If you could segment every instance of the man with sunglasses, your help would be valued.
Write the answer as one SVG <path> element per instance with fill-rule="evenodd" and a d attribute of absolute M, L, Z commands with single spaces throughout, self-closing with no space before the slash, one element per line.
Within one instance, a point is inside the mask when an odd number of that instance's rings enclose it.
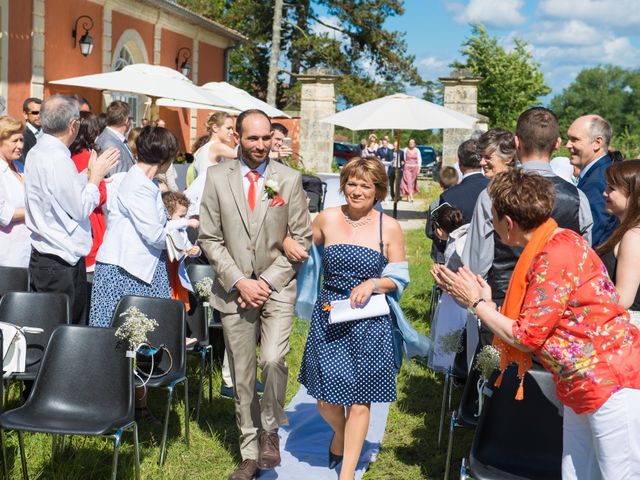
<path fill-rule="evenodd" d="M 23 103 L 23 117 L 26 125 L 23 133 L 24 141 L 24 146 L 20 160 L 23 164 L 28 152 L 36 143 L 41 134 L 40 112 L 42 100 L 38 98 L 31 97 L 26 99 Z"/>

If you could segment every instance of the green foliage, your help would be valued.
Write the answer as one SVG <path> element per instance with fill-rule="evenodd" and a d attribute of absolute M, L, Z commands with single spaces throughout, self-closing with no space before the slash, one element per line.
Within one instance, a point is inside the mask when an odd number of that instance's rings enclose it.
<path fill-rule="evenodd" d="M 570 86 L 550 101 L 550 108 L 558 115 L 562 134 L 565 135 L 570 125 L 577 117 L 587 114 L 598 114 L 607 120 L 612 126 L 614 135 L 611 148 L 620 150 L 629 158 L 636 158 L 640 153 L 640 119 L 637 114 L 640 110 L 640 71 L 609 65 L 583 69 Z"/>
<path fill-rule="evenodd" d="M 323 67 L 340 76 L 336 86 L 339 101 L 349 106 L 403 90 L 403 84 L 421 85 L 422 81 L 414 65 L 414 57 L 407 54 L 404 33 L 387 31 L 382 26 L 389 17 L 403 14 L 403 2 L 395 0 L 363 0 L 356 2 L 349 0 L 286 0 L 283 16 L 280 65 L 287 65 L 288 71 L 281 71 L 278 80 L 277 103 L 280 108 L 295 109 L 299 107 L 300 89 L 295 76 L 313 67 Z M 232 83 L 260 98 L 266 97 L 272 31 L 273 5 L 272 0 L 178 0 L 181 5 L 238 31 L 248 37 L 248 41 L 232 52 L 230 58 L 230 74 Z M 329 22 L 323 12 L 338 21 Z"/>
<path fill-rule="evenodd" d="M 465 63 L 456 62 L 451 66 L 465 69 L 481 79 L 478 91 L 478 112 L 489 118 L 490 127 L 500 127 L 513 130 L 519 115 L 528 108 L 537 104 L 540 97 L 548 94 L 552 90 L 544 83 L 544 76 L 537 63 L 533 62 L 532 55 L 527 48 L 528 44 L 519 38 L 514 38 L 515 48 L 508 52 L 500 45 L 496 37 L 491 37 L 484 26 L 480 24 L 473 24 L 472 34 L 462 45 L 461 53 L 465 58 Z"/>

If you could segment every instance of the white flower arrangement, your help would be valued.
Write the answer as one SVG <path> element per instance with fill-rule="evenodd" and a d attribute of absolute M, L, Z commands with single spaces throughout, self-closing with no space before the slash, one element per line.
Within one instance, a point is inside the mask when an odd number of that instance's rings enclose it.
<path fill-rule="evenodd" d="M 158 324 L 154 319 L 150 319 L 136 307 L 132 306 L 120 315 L 120 317 L 125 317 L 125 321 L 119 326 L 115 333 L 116 337 L 127 342 L 131 351 L 135 351 L 140 344 L 147 342 L 147 332 L 154 331 Z"/>
<path fill-rule="evenodd" d="M 208 301 L 212 289 L 213 283 L 213 279 L 210 277 L 205 277 L 195 284 L 195 289 L 199 298 L 204 301 Z"/>
<path fill-rule="evenodd" d="M 268 197 L 268 198 L 272 199 L 276 197 L 279 191 L 279 184 L 277 180 L 273 178 L 268 178 L 265 182 L 265 191 Z"/>
<path fill-rule="evenodd" d="M 454 330 L 438 338 L 438 349 L 443 353 L 459 353 L 463 350 L 462 339 L 462 334 L 463 330 L 462 329 L 458 330 Z"/>
<path fill-rule="evenodd" d="M 486 380 L 488 380 L 494 371 L 500 368 L 500 353 L 496 348 L 490 345 L 485 345 L 476 356 L 474 367 L 481 375 Z"/>

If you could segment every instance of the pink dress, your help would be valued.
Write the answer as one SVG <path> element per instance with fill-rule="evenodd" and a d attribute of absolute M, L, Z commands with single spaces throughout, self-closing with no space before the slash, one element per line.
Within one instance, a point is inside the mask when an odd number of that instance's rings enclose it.
<path fill-rule="evenodd" d="M 420 165 L 418 159 L 419 151 L 416 149 L 405 149 L 405 161 L 403 174 L 401 182 L 401 195 L 406 195 L 418 193 L 417 175 L 418 176 L 420 169 Z"/>

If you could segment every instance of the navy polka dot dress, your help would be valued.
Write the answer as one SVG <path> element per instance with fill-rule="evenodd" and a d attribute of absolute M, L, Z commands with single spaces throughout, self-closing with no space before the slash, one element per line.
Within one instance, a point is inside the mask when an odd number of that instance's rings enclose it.
<path fill-rule="evenodd" d="M 387 260 L 380 252 L 367 247 L 345 244 L 337 244 L 326 247 L 323 260 L 324 278 L 323 287 L 314 306 L 310 330 L 303 357 L 299 380 L 313 397 L 330 403 L 348 406 L 373 402 L 391 402 L 396 400 L 396 369 L 394 363 L 392 332 L 392 324 L 389 316 L 376 317 L 331 325 L 328 322 L 329 312 L 323 311 L 323 304 L 335 300 L 348 298 L 350 290 L 369 278 L 379 278 Z"/>

